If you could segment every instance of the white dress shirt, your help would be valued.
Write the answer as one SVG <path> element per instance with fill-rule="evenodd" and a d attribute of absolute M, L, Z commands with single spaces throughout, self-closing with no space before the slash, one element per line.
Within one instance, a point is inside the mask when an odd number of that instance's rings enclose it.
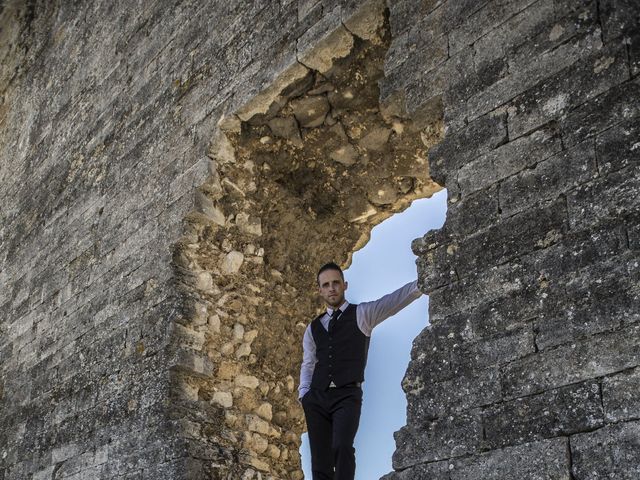
<path fill-rule="evenodd" d="M 408 283 L 395 291 L 384 296 L 377 300 L 358 304 L 356 310 L 356 319 L 358 327 L 366 336 L 370 337 L 374 327 L 386 319 L 394 315 L 407 306 L 422 295 L 416 280 Z M 303 338 L 303 359 L 300 374 L 299 398 L 303 397 L 310 388 L 312 378 L 316 362 L 316 347 L 311 330 L 311 323 L 306 329 Z M 327 331 L 330 319 L 334 309 L 328 307 L 326 313 L 319 319 L 322 325 Z M 343 312 L 350 303 L 346 301 L 338 308 Z M 340 321 L 340 317 L 336 321 Z"/>

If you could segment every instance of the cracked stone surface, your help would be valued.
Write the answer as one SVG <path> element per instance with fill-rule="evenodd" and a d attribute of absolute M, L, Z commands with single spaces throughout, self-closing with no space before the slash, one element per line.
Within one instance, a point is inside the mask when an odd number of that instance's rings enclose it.
<path fill-rule="evenodd" d="M 302 331 L 317 310 L 312 281 L 318 264 L 332 258 L 347 267 L 352 253 L 366 243 L 372 227 L 417 199 L 447 188 L 447 223 L 413 242 L 421 289 L 429 295 L 430 326 L 416 338 L 403 384 L 407 397 L 407 424 L 395 434 L 394 470 L 384 479 L 638 479 L 639 224 L 638 145 L 640 46 L 638 3 L 629 1 L 517 0 L 508 2 L 299 0 L 130 3 L 98 0 L 87 4 L 39 0 L 0 4 L 0 479 L 301 479 L 298 449 L 304 424 L 295 396 Z"/>

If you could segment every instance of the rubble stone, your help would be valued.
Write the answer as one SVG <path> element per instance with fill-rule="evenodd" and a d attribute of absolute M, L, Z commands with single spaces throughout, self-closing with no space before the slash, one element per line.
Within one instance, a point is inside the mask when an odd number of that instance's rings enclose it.
<path fill-rule="evenodd" d="M 319 126 L 323 123 L 326 116 L 329 111 L 329 104 L 325 96 L 310 96 L 291 101 L 291 106 L 295 118 L 301 127 L 310 128 Z"/>
<path fill-rule="evenodd" d="M 237 273 L 242 265 L 244 260 L 244 256 L 241 252 L 235 251 L 230 251 L 222 260 L 220 266 L 223 272 L 229 274 Z"/>

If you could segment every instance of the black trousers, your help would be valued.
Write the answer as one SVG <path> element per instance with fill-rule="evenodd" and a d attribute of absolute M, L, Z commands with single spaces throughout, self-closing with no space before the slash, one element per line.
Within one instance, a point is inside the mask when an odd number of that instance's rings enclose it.
<path fill-rule="evenodd" d="M 362 388 L 355 386 L 346 386 L 339 388 L 330 388 L 326 390 L 311 389 L 301 400 L 306 419 L 310 444 L 313 480 L 353 480 L 355 473 L 355 450 L 353 446 L 354 440 L 359 424 L 362 401 Z"/>

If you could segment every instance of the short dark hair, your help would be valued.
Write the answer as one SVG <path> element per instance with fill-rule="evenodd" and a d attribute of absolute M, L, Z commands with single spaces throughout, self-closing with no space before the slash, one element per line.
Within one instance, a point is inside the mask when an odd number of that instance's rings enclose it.
<path fill-rule="evenodd" d="M 339 272 L 342 279 L 344 282 L 344 275 L 342 270 L 336 263 L 332 262 L 327 262 L 329 263 L 324 264 L 319 270 L 317 274 L 317 281 L 319 285 L 319 275 L 323 272 L 327 270 L 335 270 Z"/>

